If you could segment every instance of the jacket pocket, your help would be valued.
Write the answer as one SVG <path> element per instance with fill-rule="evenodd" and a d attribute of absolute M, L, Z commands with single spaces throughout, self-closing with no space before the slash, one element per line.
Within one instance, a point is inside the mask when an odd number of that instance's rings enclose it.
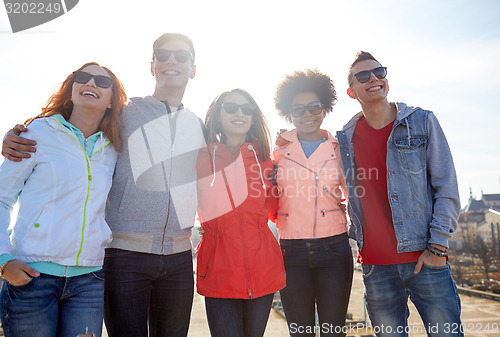
<path fill-rule="evenodd" d="M 57 239 L 57 229 L 54 228 L 54 216 L 53 212 L 45 208 L 44 208 L 35 220 L 26 224 L 27 226 L 21 230 L 15 231 L 15 239 L 19 244 L 14 245 L 16 255 L 29 256 L 47 255 L 49 251 L 53 251 L 55 250 L 50 248 L 50 240 L 55 236 Z M 60 245 L 57 246 L 59 247 L 55 249 L 58 250 Z"/>
<path fill-rule="evenodd" d="M 209 271 L 211 262 L 212 262 L 216 249 L 216 245 L 208 246 L 207 248 L 207 243 L 206 239 L 202 239 L 202 240 L 198 246 L 196 257 L 197 259 L 197 274 L 199 278 L 205 279 Z"/>
<path fill-rule="evenodd" d="M 347 220 L 345 212 L 339 207 L 340 208 L 328 209 L 323 209 L 319 211 L 319 215 L 322 220 L 329 224 L 343 223 L 343 224 L 347 223 Z"/>
<path fill-rule="evenodd" d="M 427 140 L 424 136 L 407 138 L 402 138 L 396 139 L 394 143 L 397 150 L 400 161 L 404 166 L 406 170 L 412 173 L 420 173 L 426 166 L 426 157 Z"/>

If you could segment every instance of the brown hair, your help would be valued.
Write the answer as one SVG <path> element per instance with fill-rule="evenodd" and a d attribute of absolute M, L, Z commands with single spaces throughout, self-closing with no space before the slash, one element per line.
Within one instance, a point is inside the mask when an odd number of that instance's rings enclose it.
<path fill-rule="evenodd" d="M 350 66 L 349 65 L 348 74 L 348 82 L 349 88 L 352 84 L 354 74 L 352 74 L 352 68 L 358 63 L 362 61 L 369 60 L 373 60 L 380 64 L 380 62 L 373 57 L 370 53 L 362 51 L 359 51 L 356 55 L 354 60 Z"/>
<path fill-rule="evenodd" d="M 310 69 L 303 71 L 297 71 L 290 75 L 287 75 L 283 81 L 278 85 L 275 94 L 274 102 L 280 116 L 290 123 L 292 122 L 291 117 L 291 111 L 290 111 L 294 97 L 302 93 L 311 92 L 317 95 L 323 107 L 323 108 L 327 115 L 332 109 L 337 99 L 335 88 L 333 82 L 329 76 L 320 72 L 315 69 Z"/>
<path fill-rule="evenodd" d="M 221 116 L 222 105 L 227 95 L 236 93 L 243 96 L 252 104 L 256 105 L 256 111 L 253 117 L 251 127 L 247 134 L 247 142 L 257 143 L 260 159 L 264 161 L 268 160 L 270 157 L 270 133 L 267 121 L 264 116 L 261 110 L 252 96 L 246 91 L 242 89 L 232 89 L 234 90 L 225 91 L 218 95 L 210 105 L 206 114 L 205 123 L 208 133 L 207 143 L 221 142 L 224 143 L 226 138 L 222 130 Z"/>
<path fill-rule="evenodd" d="M 122 144 L 122 140 L 120 134 L 120 128 L 122 125 L 120 118 L 123 107 L 127 103 L 127 98 L 123 84 L 112 71 L 105 67 L 101 66 L 96 62 L 89 62 L 80 67 L 78 71 L 83 69 L 88 66 L 95 65 L 104 69 L 114 81 L 112 87 L 111 108 L 107 109 L 100 123 L 99 128 L 110 141 L 113 145 L 116 151 L 120 151 Z M 72 97 L 73 73 L 71 73 L 58 88 L 54 94 L 49 98 L 46 104 L 42 109 L 42 113 L 32 118 L 28 119 L 25 123 L 27 125 L 35 119 L 60 114 L 67 120 L 71 117 L 73 106 Z"/>

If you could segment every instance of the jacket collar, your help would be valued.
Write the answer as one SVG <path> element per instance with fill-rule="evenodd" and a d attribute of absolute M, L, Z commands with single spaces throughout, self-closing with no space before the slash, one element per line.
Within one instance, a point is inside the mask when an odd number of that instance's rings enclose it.
<path fill-rule="evenodd" d="M 278 135 L 276 142 L 276 144 L 279 148 L 284 146 L 290 143 L 297 143 L 299 142 L 297 134 L 297 129 L 292 129 L 294 130 L 287 131 L 282 133 Z M 329 131 L 321 129 L 322 136 L 328 140 L 326 141 L 328 141 L 334 144 L 338 144 L 337 140 Z"/>
<path fill-rule="evenodd" d="M 412 114 L 412 113 L 421 108 L 417 107 L 408 106 L 404 103 L 400 102 L 396 102 L 397 111 L 396 120 L 399 123 L 404 123 L 403 120 Z M 345 124 L 342 130 L 344 131 L 348 129 L 352 128 L 356 126 L 360 119 L 364 117 L 363 112 L 361 111 L 356 114 L 349 122 Z"/>

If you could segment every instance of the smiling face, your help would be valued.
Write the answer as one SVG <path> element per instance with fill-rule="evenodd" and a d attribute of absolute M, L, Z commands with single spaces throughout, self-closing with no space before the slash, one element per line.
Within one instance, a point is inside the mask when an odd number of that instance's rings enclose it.
<path fill-rule="evenodd" d="M 297 134 L 299 139 L 307 141 L 315 141 L 323 139 L 320 128 L 322 123 L 325 116 L 325 112 L 324 111 L 316 115 L 311 114 L 306 108 L 305 114 L 301 117 L 297 118 L 292 115 L 291 118 L 293 124 L 297 130 Z M 301 93 L 295 96 L 292 101 L 292 105 L 299 104 L 306 106 L 312 102 L 316 102 L 320 101 L 319 97 L 315 93 L 309 92 L 304 92 L 306 93 Z"/>
<path fill-rule="evenodd" d="M 162 91 L 166 89 L 184 89 L 188 83 L 189 79 L 194 77 L 196 68 L 193 63 L 193 59 L 189 58 L 186 62 L 181 62 L 177 61 L 172 53 L 166 61 L 160 61 L 155 57 L 151 65 L 151 71 L 156 80 L 156 90 Z M 190 51 L 190 46 L 186 41 L 172 39 L 167 41 L 157 49 L 165 49 L 170 51 L 183 50 Z"/>
<path fill-rule="evenodd" d="M 226 137 L 228 143 L 232 144 L 235 143 L 242 143 L 246 140 L 246 136 L 252 125 L 252 120 L 253 116 L 249 116 L 242 113 L 241 108 L 239 108 L 234 114 L 228 114 L 223 107 L 220 112 L 220 116 L 222 131 Z M 224 103 L 231 102 L 235 103 L 239 105 L 252 103 L 246 98 L 242 95 L 238 93 L 229 93 L 224 99 Z"/>
<path fill-rule="evenodd" d="M 98 87 L 95 83 L 95 79 L 91 78 L 87 83 L 83 84 L 74 82 L 72 86 L 72 95 L 71 99 L 73 103 L 74 109 L 89 109 L 104 113 L 107 108 L 111 108 L 111 102 L 113 85 L 107 88 Z M 81 70 L 94 75 L 101 75 L 109 77 L 109 75 L 106 70 L 96 65 L 89 65 Z"/>
<path fill-rule="evenodd" d="M 348 95 L 352 98 L 358 100 L 362 105 L 375 103 L 386 100 L 389 89 L 388 81 L 386 78 L 382 79 L 378 79 L 373 73 L 370 73 L 370 79 L 365 83 L 361 83 L 355 78 L 353 78 L 351 86 L 347 90 Z M 352 74 L 355 74 L 361 71 L 368 71 L 381 66 L 376 60 L 365 60 L 355 64 L 352 68 Z"/>

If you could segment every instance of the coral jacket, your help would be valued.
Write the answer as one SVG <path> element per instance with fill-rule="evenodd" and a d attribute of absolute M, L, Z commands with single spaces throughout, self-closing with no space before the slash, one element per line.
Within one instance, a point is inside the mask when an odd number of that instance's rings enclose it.
<path fill-rule="evenodd" d="M 278 165 L 277 180 L 279 191 L 279 205 L 276 222 L 281 239 L 303 239 L 322 238 L 341 234 L 347 231 L 346 215 L 340 206 L 342 197 L 347 196 L 338 143 L 335 137 L 326 130 L 321 130 L 326 141 L 320 144 L 310 157 L 306 157 L 297 137 L 297 130 L 295 129 L 281 134 L 276 141 L 277 146 L 272 155 L 274 162 Z M 272 216 L 270 220 L 276 220 Z"/>
<path fill-rule="evenodd" d="M 285 274 L 281 252 L 277 241 L 268 226 L 269 207 L 274 214 L 276 205 L 272 205 L 274 199 L 270 197 L 272 185 L 267 178 L 269 173 L 273 168 L 271 161 L 259 162 L 256 144 L 244 143 L 234 155 L 224 144 L 215 143 L 200 151 L 197 165 L 198 177 L 198 213 L 201 224 L 205 231 L 202 239 L 197 248 L 197 290 L 199 294 L 210 297 L 248 299 L 260 297 L 281 290 L 285 285 Z"/>

